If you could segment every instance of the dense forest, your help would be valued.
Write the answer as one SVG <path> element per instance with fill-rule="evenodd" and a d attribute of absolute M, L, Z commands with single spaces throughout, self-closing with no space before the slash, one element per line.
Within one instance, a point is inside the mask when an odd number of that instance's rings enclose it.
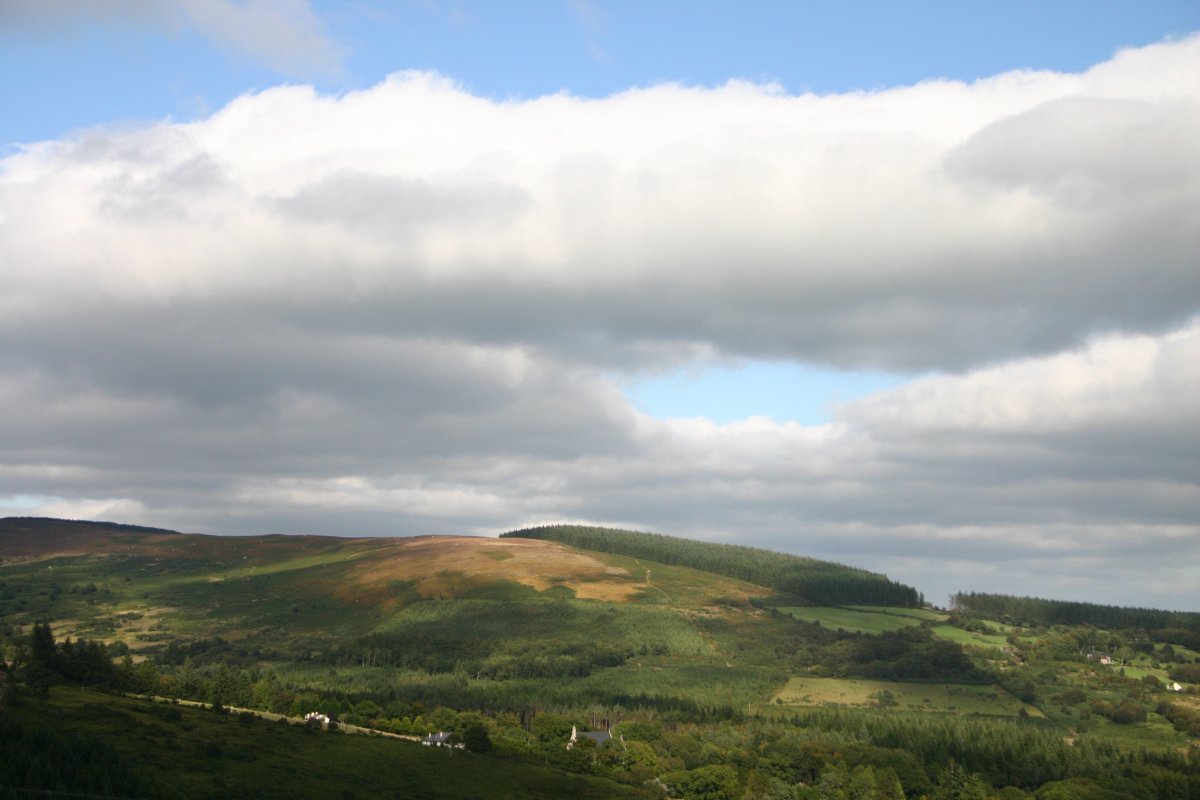
<path fill-rule="evenodd" d="M 950 597 L 955 610 L 968 615 L 1029 625 L 1088 625 L 1113 629 L 1176 629 L 1191 633 L 1186 637 L 1200 645 L 1200 613 L 1168 611 L 1144 608 L 1111 606 L 1084 602 L 1065 601 L 987 593 L 961 592 Z M 1180 642 L 1192 647 L 1190 642 Z"/>
<path fill-rule="evenodd" d="M 891 580 L 884 575 L 825 561 L 779 553 L 763 549 L 729 544 L 705 542 L 651 533 L 607 528 L 569 525 L 549 525 L 510 531 L 500 536 L 552 540 L 582 549 L 612 553 L 669 564 L 689 567 L 757 584 L 793 596 L 813 605 L 883 605 L 917 607 L 923 604 L 924 598 L 916 589 Z"/>

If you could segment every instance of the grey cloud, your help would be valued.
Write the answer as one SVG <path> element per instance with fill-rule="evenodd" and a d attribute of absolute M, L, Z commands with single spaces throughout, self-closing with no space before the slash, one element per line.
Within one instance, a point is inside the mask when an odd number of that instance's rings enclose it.
<path fill-rule="evenodd" d="M 189 22 L 204 34 L 239 53 L 262 61 L 286 75 L 335 75 L 340 72 L 344 48 L 329 37 L 322 23 L 307 0 L 175 0 L 184 10 Z"/>
<path fill-rule="evenodd" d="M 544 349 L 607 368 L 640 369 L 647 354 L 709 352 L 732 357 L 768 357 L 900 371 L 957 369 L 1077 346 L 1100 331 L 1166 331 L 1200 309 L 1200 279 L 1193 262 L 1200 245 L 1200 122 L 1194 98 L 1127 98 L 1066 97 L 1029 106 L 1018 89 L 968 141 L 952 148 L 886 128 L 857 135 L 861 109 L 843 119 L 838 99 L 790 98 L 746 87 L 699 91 L 666 86 L 647 91 L 656 107 L 678 106 L 697 120 L 646 115 L 646 100 L 635 94 L 596 101 L 556 100 L 557 138 L 546 139 L 548 107 L 538 102 L 492 104 L 427 76 L 409 75 L 336 101 L 290 88 L 242 98 L 204 123 L 90 137 L 61 155 L 105 176 L 91 186 L 83 169 L 73 190 L 129 222 L 192 218 L 193 229 L 125 228 L 119 235 L 163 294 L 207 293 L 216 281 L 229 302 L 248 302 L 255 293 L 279 300 L 271 314 L 322 320 L 347 332 L 422 335 Z M 58 152 L 26 156 L 44 203 L 14 210 L 10 218 L 37 223 L 60 217 Z M 73 219 L 66 230 L 94 233 L 122 257 L 100 220 Z M 38 258 L 75 261 L 68 237 Z M 1085 186 L 1104 202 L 1079 202 L 1058 189 Z M 191 274 L 159 267 L 181 255 L 192 261 Z M 285 148 L 278 144 L 280 120 L 298 125 Z M 1186 62 L 1199 39 L 1173 45 Z M 944 113 L 944 98 L 914 99 Z M 716 125 L 731 115 L 747 118 L 733 129 Z M 635 124 L 641 136 L 631 142 L 622 125 Z"/>
<path fill-rule="evenodd" d="M 959 181 L 1010 190 L 1030 187 L 1036 192 L 1058 195 L 1073 205 L 1120 203 L 1123 207 L 1129 198 L 1168 189 L 1178 199 L 1177 193 L 1194 193 L 1200 176 L 1200 107 L 1194 101 L 1151 101 L 1077 97 L 1054 100 L 988 125 L 946 156 L 946 169 Z"/>
<path fill-rule="evenodd" d="M 204 200 L 222 191 L 235 189 L 218 163 L 206 154 L 199 154 L 179 163 L 153 169 L 150 174 L 137 176 L 123 175 L 115 177 L 103 187 L 104 198 L 98 207 L 101 212 L 127 222 L 143 223 L 165 221 L 187 221 L 197 200 Z"/>
<path fill-rule="evenodd" d="M 459 178 L 445 186 L 426 180 L 372 174 L 349 170 L 333 174 L 273 203 L 279 211 L 299 223 L 337 223 L 385 238 L 408 235 L 415 230 L 432 226 L 451 228 L 498 227 L 510 221 L 532 204 L 528 193 L 516 186 L 484 179 Z"/>
<path fill-rule="evenodd" d="M 48 510 L 211 532 L 296 531 L 351 534 L 490 533 L 524 524 L 574 519 L 766 546 L 877 568 L 929 591 L 1000 588 L 1046 595 L 1045 585 L 1104 600 L 1110 578 L 1137 593 L 1200 609 L 1200 597 L 1186 570 L 1200 542 L 1200 422 L 1192 399 L 1200 394 L 1200 290 L 1195 109 L 1132 70 L 1121 95 L 1093 97 L 1066 79 L 910 90 L 842 98 L 793 98 L 750 86 L 690 90 L 663 86 L 591 102 L 564 97 L 501 104 L 474 97 L 433 76 L 398 76 L 371 90 L 331 99 L 295 86 L 244 97 L 201 123 L 91 133 L 18 151 L 0 166 L 0 495 L 46 496 Z M 829 426 L 647 419 L 629 406 L 616 381 L 684 363 L 755 356 L 934 373 L 841 408 Z M 1200 60 L 1200 37 L 1154 50 L 1185 71 Z M 957 119 L 964 95 L 982 110 L 970 131 Z M 1107 66 L 1128 71 L 1137 52 Z"/>
<path fill-rule="evenodd" d="M 19 30 L 44 35 L 60 35 L 73 32 L 87 21 L 111 21 L 144 24 L 164 24 L 170 21 L 166 3 L 161 0 L 6 0 L 0 7 L 0 30 Z"/>
<path fill-rule="evenodd" d="M 307 0 L 5 0 L 0 6 L 0 33 L 14 32 L 53 37 L 79 34 L 88 24 L 103 23 L 140 26 L 173 34 L 184 28 L 193 28 L 219 45 L 261 62 L 284 74 L 304 76 L 337 74 L 341 68 L 343 48 L 330 38 Z"/>

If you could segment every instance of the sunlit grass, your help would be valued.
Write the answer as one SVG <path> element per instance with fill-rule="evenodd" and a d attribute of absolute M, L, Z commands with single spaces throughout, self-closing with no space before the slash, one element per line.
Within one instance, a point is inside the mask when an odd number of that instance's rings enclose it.
<path fill-rule="evenodd" d="M 1022 702 L 998 686 L 944 683 L 915 683 L 875 680 L 826 678 L 799 676 L 791 678 L 772 701 L 775 705 L 819 707 L 875 707 L 899 710 L 972 715 L 1017 716 L 1023 707 L 1030 717 L 1043 717 L 1042 712 L 1034 706 Z"/>
<path fill-rule="evenodd" d="M 830 607 L 784 607 L 777 610 L 797 619 L 808 622 L 818 622 L 824 627 L 834 630 L 839 629 L 851 632 L 873 634 L 894 631 L 919 624 L 919 620 L 910 616 L 906 616 Z"/>

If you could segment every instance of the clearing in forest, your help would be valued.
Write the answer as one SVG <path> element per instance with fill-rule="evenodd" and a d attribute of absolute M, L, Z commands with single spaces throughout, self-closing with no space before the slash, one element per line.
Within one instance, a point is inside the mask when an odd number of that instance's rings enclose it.
<path fill-rule="evenodd" d="M 940 683 L 915 683 L 877 680 L 828 678 L 797 676 L 792 678 L 771 701 L 777 707 L 801 706 L 810 707 L 869 707 L 966 715 L 1017 716 L 1023 707 L 1031 718 L 1045 716 L 1036 707 L 1024 703 L 996 685 Z"/>

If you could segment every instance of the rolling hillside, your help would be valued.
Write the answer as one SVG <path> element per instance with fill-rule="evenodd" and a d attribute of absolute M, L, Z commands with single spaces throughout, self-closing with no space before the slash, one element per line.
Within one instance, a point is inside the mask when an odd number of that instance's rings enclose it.
<path fill-rule="evenodd" d="M 914 606 L 912 590 L 874 573 L 799 557 L 632 532 L 558 526 L 499 537 L 347 538 L 320 536 L 217 537 L 106 523 L 12 518 L 0 520 L 0 662 L 1 702 L 29 704 L 13 740 L 125 764 L 122 783 L 78 784 L 89 791 L 158 795 L 177 773 L 186 797 L 219 796 L 231 786 L 253 786 L 239 748 L 196 749 L 199 741 L 261 737 L 264 775 L 291 749 L 318 765 L 323 741 L 334 741 L 349 765 L 368 751 L 410 765 L 362 782 L 341 771 L 333 780 L 368 789 L 425 774 L 424 796 L 450 797 L 420 749 L 307 738 L 261 721 L 236 723 L 186 712 L 165 724 L 135 702 L 75 694 L 70 685 L 165 696 L 294 716 L 318 710 L 346 723 L 409 736 L 437 730 L 488 732 L 495 751 L 477 764 L 483 773 L 530 764 L 553 768 L 536 779 L 550 798 L 566 784 L 554 769 L 614 778 L 638 793 L 666 783 L 681 797 L 813 797 L 868 763 L 880 771 L 876 783 L 902 787 L 908 796 L 935 795 L 957 763 L 978 785 L 1055 797 L 1091 796 L 1088 782 L 1103 773 L 1129 797 L 1158 797 L 1178 780 L 1200 782 L 1200 762 L 1183 756 L 1200 736 L 1200 652 L 1179 617 L 1160 629 L 1118 625 L 1160 618 L 1098 606 L 1066 609 L 1113 625 L 1056 623 L 1054 603 L 988 596 L 948 613 Z M 591 754 L 563 755 L 571 728 L 621 730 L 625 745 Z M 36 723 L 42 717 L 65 720 L 70 729 L 110 739 L 111 752 L 79 739 L 58 740 Z M 182 754 L 164 771 L 143 762 L 138 748 L 147 741 Z M 202 756 L 224 784 L 205 787 Z M 603 797 L 605 789 L 579 783 L 575 788 Z"/>

